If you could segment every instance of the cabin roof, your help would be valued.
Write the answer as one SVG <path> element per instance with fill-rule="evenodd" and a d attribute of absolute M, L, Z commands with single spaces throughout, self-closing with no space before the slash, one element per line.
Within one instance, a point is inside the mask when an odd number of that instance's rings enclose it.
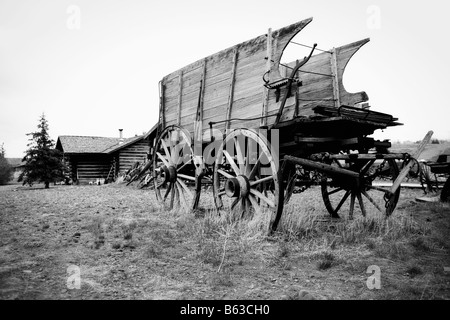
<path fill-rule="evenodd" d="M 55 148 L 67 154 L 78 154 L 95 153 L 110 154 L 145 138 L 152 134 L 156 134 L 157 125 L 156 125 L 146 133 L 142 135 L 124 139 L 107 137 L 89 136 L 71 136 L 67 135 L 59 136 Z"/>
<path fill-rule="evenodd" d="M 142 135 L 131 138 L 125 140 L 120 144 L 112 146 L 108 148 L 103 152 L 107 153 L 111 153 L 117 151 L 143 139 L 145 139 L 150 136 L 156 135 L 157 124 L 155 124 L 148 132 Z"/>
<path fill-rule="evenodd" d="M 70 153 L 74 154 L 79 153 L 105 153 L 105 149 L 106 150 L 114 146 L 119 145 L 121 139 L 117 138 L 100 137 L 92 136 L 59 136 L 57 141 L 56 148 L 66 153 Z M 125 141 L 129 139 L 124 139 Z"/>
<path fill-rule="evenodd" d="M 15 167 L 19 167 L 23 165 L 24 163 L 22 162 L 22 158 L 5 158 L 8 163 L 12 166 Z"/>

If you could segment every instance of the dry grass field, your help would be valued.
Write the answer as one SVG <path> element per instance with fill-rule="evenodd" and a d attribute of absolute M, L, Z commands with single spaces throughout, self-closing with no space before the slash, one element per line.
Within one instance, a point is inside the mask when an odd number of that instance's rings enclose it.
<path fill-rule="evenodd" d="M 365 219 L 355 214 L 355 219 L 336 222 L 323 221 L 327 214 L 318 187 L 313 187 L 301 194 L 295 195 L 285 210 L 278 233 L 271 237 L 245 221 L 232 221 L 223 214 L 219 216 L 212 206 L 212 195 L 203 194 L 201 211 L 190 213 L 183 210 L 166 211 L 157 204 L 153 191 L 117 184 L 98 186 L 52 186 L 46 191 L 42 186 L 28 187 L 17 185 L 0 186 L 0 299 L 254 299 L 258 300 L 275 299 L 365 299 L 450 299 L 450 206 L 442 203 L 416 203 L 414 198 L 423 194 L 421 190 L 402 190 L 398 208 L 388 220 L 372 212 Z M 374 271 L 369 266 L 378 266 L 381 288 L 369 288 L 367 284 Z M 81 282 L 78 290 L 74 276 L 79 276 Z"/>
<path fill-rule="evenodd" d="M 450 142 L 446 141 L 442 141 L 441 143 L 437 144 L 427 144 L 424 150 L 421 154 L 419 158 L 427 161 L 436 161 L 439 155 L 443 153 L 450 154 Z M 397 152 L 401 153 L 403 152 L 407 152 L 412 154 L 416 148 L 417 148 L 418 144 L 410 143 L 396 143 L 398 144 L 393 143 L 391 148 L 389 150 L 394 153 Z"/>

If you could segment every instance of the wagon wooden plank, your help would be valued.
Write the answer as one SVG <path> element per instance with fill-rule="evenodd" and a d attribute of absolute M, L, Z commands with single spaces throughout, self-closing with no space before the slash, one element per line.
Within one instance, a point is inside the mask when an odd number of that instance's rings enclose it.
<path fill-rule="evenodd" d="M 190 127 L 194 119 L 201 120 L 203 129 L 208 128 L 210 121 L 216 122 L 236 118 L 256 118 L 262 116 L 276 114 L 280 108 L 282 99 L 288 87 L 280 87 L 278 102 L 276 97 L 277 91 L 264 87 L 263 74 L 270 70 L 266 78 L 271 82 L 281 80 L 283 76 L 289 76 L 298 61 L 287 63 L 286 67 L 279 64 L 283 51 L 293 37 L 313 20 L 310 18 L 280 29 L 268 33 L 226 49 L 191 64 L 164 77 L 162 81 L 165 87 L 163 102 L 166 125 L 176 123 Z M 350 105 L 368 100 L 364 92 L 348 93 L 343 86 L 342 77 L 348 61 L 369 39 L 365 39 L 353 43 L 313 55 L 309 61 L 295 74 L 303 84 L 299 86 L 293 85 L 291 89 L 291 96 L 287 98 L 280 121 L 289 123 L 297 117 L 314 115 L 312 108 L 319 106 L 338 106 L 343 103 Z M 262 124 L 273 125 L 275 117 L 265 117 L 259 121 L 252 121 L 245 124 L 246 127 L 257 127 Z M 236 121 L 219 124 L 221 128 L 238 128 L 243 124 Z M 369 132 L 378 127 L 372 124 L 364 130 Z M 200 101 L 202 115 L 195 116 Z M 182 85 L 176 76 L 181 74 Z"/>
<path fill-rule="evenodd" d="M 234 93 L 236 77 L 236 69 L 238 57 L 238 51 L 236 48 L 233 52 L 232 70 L 231 72 L 230 79 L 231 79 L 228 90 L 228 96 L 226 110 L 226 115 L 225 120 L 227 120 L 227 123 L 225 124 L 225 128 L 228 129 L 230 128 L 230 124 L 229 120 L 231 116 L 231 112 L 234 98 Z"/>
<path fill-rule="evenodd" d="M 178 100 L 177 119 L 177 124 L 180 125 L 181 117 L 181 113 L 182 95 L 183 77 L 183 73 L 181 69 L 179 76 L 178 82 Z"/>
<path fill-rule="evenodd" d="M 276 57 L 280 56 L 290 39 L 312 20 L 311 18 L 273 32 L 271 36 L 271 48 L 267 48 L 267 35 L 263 35 L 221 51 L 206 58 L 207 70 L 204 83 L 204 110 L 222 105 L 223 101 L 227 101 L 230 106 L 230 110 L 224 109 L 223 117 L 227 118 L 227 111 L 232 118 L 234 107 L 245 109 L 237 112 L 238 115 L 260 116 L 262 111 L 262 101 L 263 90 L 262 73 L 267 69 L 266 52 L 271 49 Z M 178 104 L 182 110 L 177 116 L 189 118 L 188 112 L 183 112 L 185 101 L 189 101 L 189 112 L 192 112 L 191 98 L 198 90 L 198 84 L 200 77 L 202 61 L 199 60 L 174 73 L 183 72 L 183 87 L 176 86 L 176 78 L 172 73 L 163 78 L 162 82 L 166 86 L 165 99 L 165 114 L 169 124 L 173 113 L 170 109 L 173 104 L 172 99 L 182 100 Z M 224 80 L 234 72 L 233 96 L 230 102 L 230 81 Z M 224 99 L 220 98 L 223 94 Z"/>
<path fill-rule="evenodd" d="M 360 41 L 356 42 L 337 48 L 336 49 L 338 72 L 339 86 L 340 102 L 341 104 L 353 106 L 357 103 L 364 102 L 368 100 L 368 96 L 365 92 L 351 93 L 347 92 L 343 84 L 343 74 L 346 66 L 352 56 L 365 44 L 369 41 L 369 39 L 365 39 Z"/>

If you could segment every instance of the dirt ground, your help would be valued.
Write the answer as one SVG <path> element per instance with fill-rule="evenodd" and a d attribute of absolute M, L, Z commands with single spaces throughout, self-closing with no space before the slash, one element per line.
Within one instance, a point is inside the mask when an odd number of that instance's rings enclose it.
<path fill-rule="evenodd" d="M 413 217 L 415 226 L 413 234 L 400 236 L 389 242 L 389 230 L 383 235 L 360 237 L 356 240 L 343 240 L 342 235 L 319 233 L 297 238 L 269 238 L 260 240 L 214 226 L 202 215 L 178 211 L 168 212 L 159 208 L 152 190 L 142 190 L 129 186 L 112 184 L 99 186 L 52 186 L 47 191 L 40 185 L 30 187 L 16 185 L 0 186 L 0 299 L 182 299 L 248 299 L 252 300 L 285 299 L 450 299 L 450 209 L 448 205 L 414 202 L 415 197 L 423 195 L 422 190 L 403 190 L 396 215 Z M 369 277 L 375 273 L 369 266 L 379 266 L 381 288 L 369 288 Z M 312 188 L 309 199 L 324 213 L 319 191 Z"/>

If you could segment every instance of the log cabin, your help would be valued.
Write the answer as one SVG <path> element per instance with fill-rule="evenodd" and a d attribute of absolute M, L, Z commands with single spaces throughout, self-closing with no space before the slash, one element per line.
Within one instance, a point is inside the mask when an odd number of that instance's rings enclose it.
<path fill-rule="evenodd" d="M 56 149 L 60 150 L 63 154 L 63 160 L 68 169 L 70 177 L 75 184 L 87 184 L 93 181 L 103 180 L 108 181 L 114 181 L 120 173 L 126 172 L 131 166 L 137 162 L 141 163 L 147 160 L 151 147 L 156 136 L 156 125 L 145 134 L 129 138 L 123 138 L 121 129 L 119 129 L 120 134 L 118 138 L 87 136 L 72 136 L 64 135 L 57 138 Z"/>
<path fill-rule="evenodd" d="M 22 158 L 6 158 L 7 162 L 12 166 L 13 170 L 13 181 L 17 181 L 20 175 L 23 171 L 25 162 L 22 162 Z"/>

